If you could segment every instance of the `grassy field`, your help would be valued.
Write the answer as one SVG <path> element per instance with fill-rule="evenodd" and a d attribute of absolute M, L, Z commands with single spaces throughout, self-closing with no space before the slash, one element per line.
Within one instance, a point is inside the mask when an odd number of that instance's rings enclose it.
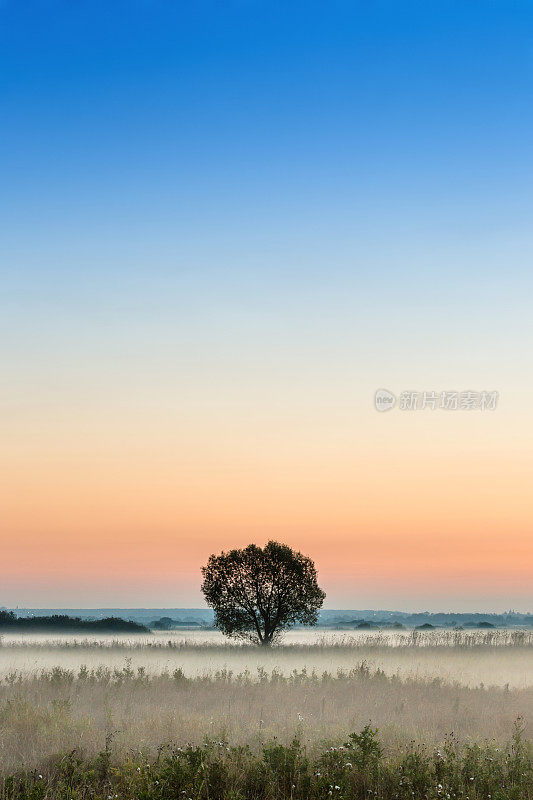
<path fill-rule="evenodd" d="M 533 797 L 530 740 L 533 715 L 533 646 L 529 634 L 490 631 L 454 634 L 434 632 L 396 636 L 373 634 L 310 640 L 293 639 L 267 652 L 251 647 L 165 636 L 140 639 L 15 638 L 3 641 L 0 654 L 0 798 L 5 799 L 154 798 L 286 798 L 351 797 L 500 799 Z"/>

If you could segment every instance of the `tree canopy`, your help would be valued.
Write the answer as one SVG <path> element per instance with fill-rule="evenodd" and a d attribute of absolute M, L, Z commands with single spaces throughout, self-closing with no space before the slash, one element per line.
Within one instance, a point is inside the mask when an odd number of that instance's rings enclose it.
<path fill-rule="evenodd" d="M 263 549 L 253 543 L 242 549 L 235 549 L 216 555 L 211 555 L 206 566 L 202 568 L 203 579 L 202 590 L 208 604 L 215 611 L 215 625 L 227 636 L 253 641 L 266 646 L 275 641 L 283 631 L 299 623 L 315 626 L 318 620 L 318 612 L 326 595 L 318 586 L 316 569 L 312 560 L 286 545 L 270 540 Z"/>

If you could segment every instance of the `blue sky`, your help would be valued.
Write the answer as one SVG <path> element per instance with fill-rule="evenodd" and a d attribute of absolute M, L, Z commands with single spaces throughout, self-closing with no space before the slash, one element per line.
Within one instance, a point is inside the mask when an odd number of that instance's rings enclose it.
<path fill-rule="evenodd" d="M 88 314 L 88 339 L 98 341 L 94 320 L 103 309 L 118 309 L 125 326 L 135 322 L 145 301 L 157 308 L 173 303 L 187 316 L 216 318 L 227 307 L 272 311 L 290 327 L 294 317 L 320 315 L 323 304 L 337 320 L 379 315 L 383 327 L 405 328 L 414 313 L 421 325 L 449 336 L 451 328 L 475 341 L 475 328 L 497 348 L 502 348 L 502 319 L 513 329 L 517 304 L 526 313 L 530 279 L 531 244 L 532 10 L 528 3 L 491 2 L 372 3 L 154 2 L 4 2 L 0 5 L 3 259 L 7 276 L 9 331 L 23 332 L 42 313 Z M 39 335 L 52 336 L 57 318 L 51 318 Z M 524 345 L 524 335 L 504 342 L 505 349 Z"/>
<path fill-rule="evenodd" d="M 1 12 L 3 178 L 8 245 L 26 247 L 29 224 L 44 257 L 71 240 L 97 254 L 94 238 L 101 238 L 101 256 L 108 239 L 128 257 L 147 242 L 161 251 L 161 265 L 193 247 L 199 256 L 217 245 L 223 259 L 236 248 L 281 249 L 294 259 L 317 246 L 341 257 L 360 242 L 412 236 L 469 239 L 497 227 L 518 236 L 527 230 L 531 208 L 531 7 L 524 3 L 392 3 L 130 2 L 124 3 L 4 2 Z"/>

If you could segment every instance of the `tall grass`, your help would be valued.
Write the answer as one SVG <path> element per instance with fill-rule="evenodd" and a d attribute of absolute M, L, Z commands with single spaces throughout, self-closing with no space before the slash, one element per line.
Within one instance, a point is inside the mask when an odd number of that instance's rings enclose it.
<path fill-rule="evenodd" d="M 533 800 L 530 731 L 533 718 L 532 635 L 522 631 L 416 631 L 395 633 L 373 632 L 322 637 L 319 641 L 291 641 L 269 650 L 210 641 L 186 641 L 177 636 L 81 638 L 6 637 L 0 650 L 0 800 L 287 800 L 352 799 L 405 800 Z"/>
<path fill-rule="evenodd" d="M 311 631 L 301 631 L 302 639 L 290 634 L 278 645 L 271 648 L 273 652 L 307 652 L 319 649 L 337 650 L 397 648 L 450 648 L 466 650 L 492 648 L 533 648 L 533 631 L 518 629 L 472 630 L 450 630 L 436 629 L 429 631 L 377 631 L 354 633 L 327 633 Z M 146 637 L 141 634 L 117 636 L 110 635 L 78 636 L 70 634 L 58 635 L 49 634 L 43 635 L 0 634 L 0 646 L 5 649 L 42 648 L 58 650 L 95 649 L 128 650 L 189 650 L 193 648 L 197 651 L 233 652 L 236 648 L 243 652 L 256 652 L 256 646 L 248 643 L 230 642 L 215 631 L 206 631 L 192 637 L 191 633 L 172 632 Z"/>
<path fill-rule="evenodd" d="M 73 751 L 61 758 L 54 758 L 39 771 L 20 770 L 0 777 L 0 800 L 67 800 L 129 798 L 133 800 L 272 800 L 393 800 L 439 800 L 455 798 L 466 800 L 527 800 L 533 797 L 533 776 L 531 750 L 523 740 L 521 723 L 517 720 L 509 743 L 501 748 L 488 744 L 460 744 L 451 736 L 440 749 L 425 749 L 414 744 L 387 753 L 376 731 L 367 724 L 359 733 L 352 733 L 336 746 L 304 747 L 298 735 L 287 745 L 271 740 L 255 750 L 248 746 L 232 746 L 227 740 L 207 738 L 202 745 L 193 745 L 161 747 L 152 759 L 139 749 L 118 760 L 114 755 L 111 736 L 107 738 L 105 748 L 91 760 Z"/>
<path fill-rule="evenodd" d="M 412 740 L 436 746 L 452 732 L 460 742 L 492 739 L 501 744 L 507 738 L 514 719 L 520 715 L 533 720 L 533 688 L 513 689 L 505 687 L 466 687 L 439 679 L 403 678 L 373 669 L 364 661 L 352 669 L 335 673 L 302 670 L 283 675 L 279 670 L 232 673 L 229 669 L 187 677 L 180 668 L 155 674 L 128 664 L 119 669 L 102 666 L 92 669 L 83 666 L 76 671 L 57 667 L 27 675 L 12 670 L 0 683 L 0 768 L 13 769 L 23 764 L 33 768 L 52 755 L 77 749 L 92 757 L 101 750 L 106 737 L 112 737 L 116 754 L 124 759 L 131 748 L 153 754 L 159 745 L 172 742 L 200 744 L 206 736 L 259 749 L 273 736 L 286 745 L 296 735 L 305 747 L 322 741 L 340 739 L 347 731 L 359 729 L 368 723 L 379 726 L 383 743 L 391 749 Z"/>

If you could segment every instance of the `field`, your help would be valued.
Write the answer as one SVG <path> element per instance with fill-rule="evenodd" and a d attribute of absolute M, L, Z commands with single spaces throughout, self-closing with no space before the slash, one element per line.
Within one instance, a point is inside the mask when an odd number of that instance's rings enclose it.
<path fill-rule="evenodd" d="M 105 798 L 230 797 L 328 797 L 330 791 L 341 797 L 377 796 L 382 797 L 454 797 L 484 798 L 533 797 L 529 743 L 533 713 L 533 635 L 522 631 L 433 632 L 293 633 L 271 650 L 225 643 L 215 632 L 192 632 L 129 637 L 3 636 L 0 647 L 0 798 Z M 445 773 L 452 792 L 437 789 Z M 418 773 L 406 780 L 406 769 Z M 348 737 L 365 731 L 361 740 Z"/>

